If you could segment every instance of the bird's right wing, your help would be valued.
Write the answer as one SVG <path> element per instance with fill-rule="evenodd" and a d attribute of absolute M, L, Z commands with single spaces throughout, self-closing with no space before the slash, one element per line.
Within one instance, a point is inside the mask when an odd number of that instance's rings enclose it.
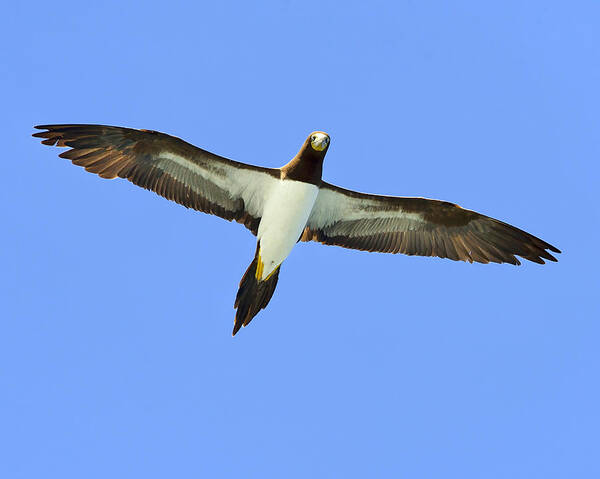
<path fill-rule="evenodd" d="M 178 138 L 154 131 L 132 129 L 112 126 L 71 124 L 67 125 L 43 125 L 34 127 L 45 131 L 34 133 L 34 137 L 43 138 L 43 144 L 72 148 L 58 155 L 104 178 L 124 178 L 139 186 L 151 190 L 164 197 L 190 208 L 242 223 L 256 235 L 267 194 L 280 177 L 279 170 L 259 167 L 230 160 L 193 146 Z"/>

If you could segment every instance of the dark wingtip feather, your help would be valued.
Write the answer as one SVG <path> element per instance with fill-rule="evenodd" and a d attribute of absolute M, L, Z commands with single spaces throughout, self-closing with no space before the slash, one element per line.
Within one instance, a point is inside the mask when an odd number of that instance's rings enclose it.
<path fill-rule="evenodd" d="M 44 138 L 40 143 L 51 146 L 57 145 L 58 146 L 65 146 L 60 144 L 62 132 L 54 131 L 56 126 L 50 125 L 37 125 L 33 128 L 48 130 L 44 131 L 36 132 L 32 133 L 32 137 L 39 138 Z"/>
<path fill-rule="evenodd" d="M 47 131 L 36 132 L 32 134 L 32 136 L 37 137 L 44 137 L 44 135 L 49 135 L 56 134 L 56 131 L 66 129 L 64 128 L 69 126 L 67 125 L 36 125 L 32 128 L 39 130 L 45 130 Z"/>

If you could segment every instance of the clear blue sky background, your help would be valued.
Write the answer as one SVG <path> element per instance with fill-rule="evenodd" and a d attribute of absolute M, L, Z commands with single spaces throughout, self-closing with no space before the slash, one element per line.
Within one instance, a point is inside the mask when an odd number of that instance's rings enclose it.
<path fill-rule="evenodd" d="M 599 478 L 599 421 L 598 190 L 600 142 L 600 5 L 597 1 L 477 2 L 293 2 L 12 2 L 4 6 L 1 32 L 3 159 L 0 163 L 1 194 L 0 476 L 5 478 L 212 477 Z M 300 244 L 284 264 L 275 298 L 250 326 L 232 339 L 233 303 L 239 280 L 254 254 L 254 237 L 241 226 L 188 210 L 121 180 L 105 181 L 74 166 L 30 137 L 33 124 L 61 122 L 104 123 L 165 131 L 232 159 L 275 167 L 287 162 L 311 130 L 324 129 L 333 137 L 323 173 L 327 181 L 363 191 L 447 199 L 523 228 L 564 250 L 557 265 L 472 265 L 437 259 L 362 253 L 314 244 Z"/>

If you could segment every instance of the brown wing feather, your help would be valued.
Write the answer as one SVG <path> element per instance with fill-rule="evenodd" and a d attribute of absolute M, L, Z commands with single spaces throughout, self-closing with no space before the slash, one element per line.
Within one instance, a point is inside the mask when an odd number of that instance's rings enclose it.
<path fill-rule="evenodd" d="M 91 172 L 108 179 L 119 177 L 124 178 L 139 186 L 153 191 L 166 198 L 189 208 L 216 215 L 228 220 L 234 220 L 245 225 L 256 235 L 260 216 L 248 211 L 244 196 L 222 186 L 228 174 L 232 176 L 246 171 L 251 183 L 257 175 L 279 176 L 278 170 L 257 167 L 229 160 L 191 145 L 180 139 L 155 131 L 100 125 L 41 125 L 34 128 L 46 130 L 32 135 L 42 139 L 43 144 L 72 148 L 58 155 Z M 162 157 L 166 153 L 176 155 L 185 160 L 183 165 Z M 198 174 L 194 167 L 200 168 L 204 174 Z M 211 177 L 222 182 L 211 181 Z"/>
<path fill-rule="evenodd" d="M 526 232 L 508 224 L 447 202 L 422 198 L 410 198 L 370 195 L 340 188 L 323 182 L 315 207 L 302 236 L 301 241 L 316 241 L 326 244 L 361 250 L 424 256 L 434 256 L 471 262 L 520 264 L 516 256 L 541 264 L 546 260 L 557 261 L 547 250 L 560 254 L 557 248 Z"/>

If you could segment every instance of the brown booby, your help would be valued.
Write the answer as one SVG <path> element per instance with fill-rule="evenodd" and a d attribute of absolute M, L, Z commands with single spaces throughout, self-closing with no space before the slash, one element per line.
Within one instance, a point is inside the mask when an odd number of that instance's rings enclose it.
<path fill-rule="evenodd" d="M 310 134 L 295 157 L 283 167 L 276 169 L 255 166 L 230 160 L 191 145 L 180 139 L 160 132 L 99 125 L 70 124 L 66 125 L 43 125 L 34 127 L 45 131 L 34 133 L 34 137 L 43 138 L 42 144 L 71 148 L 59 155 L 103 178 L 124 178 L 186 207 L 242 223 L 257 237 L 255 257 L 242 278 L 234 305 L 236 312 L 233 335 L 267 305 L 275 290 L 281 265 L 298 241 L 313 241 L 360 250 L 446 258 L 470 262 L 520 264 L 516 256 L 541 264 L 546 260 L 557 261 L 547 250 L 560 254 L 557 248 L 518 228 L 451 203 L 433 199 L 372 195 L 344 189 L 322 181 L 322 165 L 331 140 L 326 133 L 318 131 Z"/>

